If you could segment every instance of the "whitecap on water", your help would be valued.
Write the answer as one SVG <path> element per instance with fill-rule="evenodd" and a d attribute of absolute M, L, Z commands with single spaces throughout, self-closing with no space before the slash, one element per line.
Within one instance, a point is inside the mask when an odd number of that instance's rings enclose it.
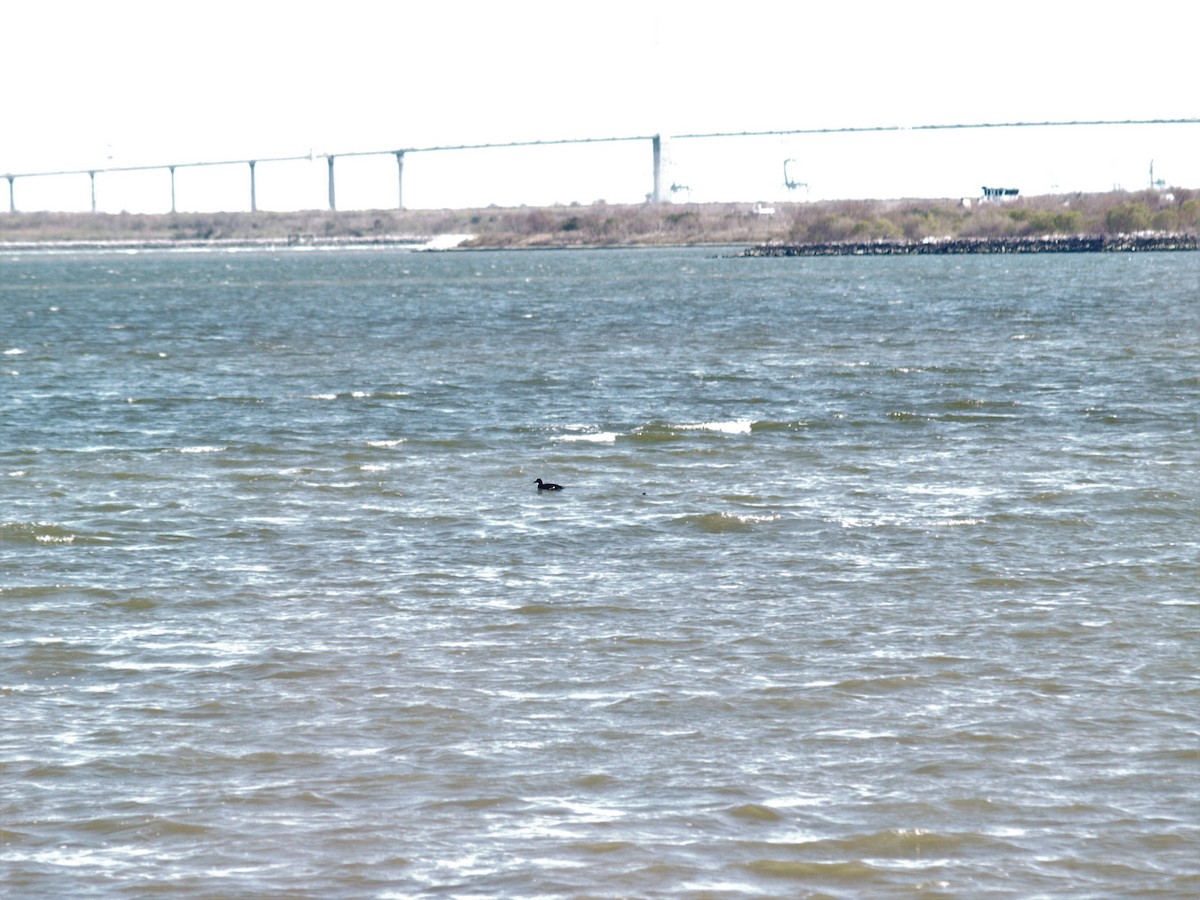
<path fill-rule="evenodd" d="M 618 432 L 589 432 L 591 433 L 569 434 L 556 436 L 551 440 L 563 442 L 579 442 L 612 443 L 620 436 Z"/>
<path fill-rule="evenodd" d="M 40 534 L 35 537 L 36 542 L 49 544 L 52 543 L 69 544 L 74 542 L 76 536 L 72 534 L 59 535 L 45 534 Z"/>

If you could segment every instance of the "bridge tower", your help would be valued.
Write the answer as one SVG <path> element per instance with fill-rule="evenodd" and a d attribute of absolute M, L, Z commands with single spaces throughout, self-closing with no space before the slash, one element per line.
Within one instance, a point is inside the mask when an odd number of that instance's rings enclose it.
<path fill-rule="evenodd" d="M 398 176 L 398 192 L 397 197 L 399 210 L 404 210 L 403 199 L 403 181 L 404 159 L 405 151 L 399 150 L 394 152 L 397 164 Z"/>
<path fill-rule="evenodd" d="M 662 139 L 661 134 L 652 135 L 652 190 L 650 198 L 650 202 L 654 204 L 662 204 Z"/>

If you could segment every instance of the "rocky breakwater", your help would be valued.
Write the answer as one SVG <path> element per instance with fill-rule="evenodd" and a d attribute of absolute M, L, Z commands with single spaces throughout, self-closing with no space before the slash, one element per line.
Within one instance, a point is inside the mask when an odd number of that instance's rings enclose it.
<path fill-rule="evenodd" d="M 978 238 L 944 238 L 915 241 L 902 240 L 840 241 L 787 244 L 765 244 L 745 249 L 738 255 L 745 257 L 818 256 L 861 256 L 1044 253 L 1136 252 L 1198 250 L 1197 236 L 1189 234 L 1142 233 L 1138 234 Z"/>

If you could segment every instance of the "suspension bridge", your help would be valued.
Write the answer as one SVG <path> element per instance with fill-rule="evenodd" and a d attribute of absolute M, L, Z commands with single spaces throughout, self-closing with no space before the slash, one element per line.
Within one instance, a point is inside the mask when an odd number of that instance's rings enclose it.
<path fill-rule="evenodd" d="M 408 155 L 571 145 L 640 142 L 650 144 L 651 189 L 646 195 L 650 203 L 664 202 L 662 149 L 665 135 L 654 134 L 489 143 L 442 145 L 286 156 L 165 163 L 145 165 L 98 167 L 49 171 L 11 172 L 1 176 L 8 180 L 10 213 L 17 212 L 16 185 L 19 180 L 57 176 L 89 176 L 92 212 L 97 212 L 96 181 L 98 176 L 123 173 L 161 171 L 169 173 L 171 212 L 176 212 L 176 171 L 204 167 L 246 167 L 249 174 L 249 209 L 257 213 L 257 174 L 258 166 L 323 159 L 327 162 L 328 209 L 337 210 L 335 167 L 336 160 L 354 157 L 394 157 L 396 164 L 396 202 L 399 209 L 404 209 L 404 162 Z M 925 132 L 994 129 L 1191 125 L 1200 124 L 1200 118 L 1161 118 L 1151 119 L 990 122 L 946 124 L 852 126 L 844 127 L 671 134 L 668 140 L 677 141 L 812 135 L 861 134 L 895 132 Z"/>

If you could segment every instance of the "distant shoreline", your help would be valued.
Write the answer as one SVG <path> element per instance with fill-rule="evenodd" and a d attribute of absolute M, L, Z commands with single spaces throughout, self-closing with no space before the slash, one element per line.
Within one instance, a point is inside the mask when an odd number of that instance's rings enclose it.
<path fill-rule="evenodd" d="M 244 249 L 363 247 L 466 250 L 737 246 L 752 248 L 748 255 L 910 255 L 920 253 L 1094 252 L 1127 249 L 1193 249 L 1200 230 L 1200 190 L 1173 188 L 1169 190 L 1015 197 L 1004 201 L 905 199 L 762 203 L 612 204 L 470 209 L 174 213 L 0 212 L 0 250 Z"/>
<path fill-rule="evenodd" d="M 800 243 L 769 243 L 753 245 L 731 254 L 734 258 L 959 255 L 1197 251 L 1200 245 L 1196 235 L 1169 234 L 1046 236 L 1016 238 L 985 238 L 909 241 L 881 240 L 866 242 L 843 241 Z M 432 236 L 389 235 L 374 237 L 313 237 L 302 240 L 271 238 L 247 239 L 148 239 L 0 241 L 0 252 L 101 252 L 218 250 L 345 249 L 389 248 L 408 251 L 479 252 L 502 250 L 645 249 L 672 247 L 722 247 L 729 243 L 694 242 L 616 245 L 540 244 L 529 246 L 494 246 L 471 242 L 472 235 Z"/>

